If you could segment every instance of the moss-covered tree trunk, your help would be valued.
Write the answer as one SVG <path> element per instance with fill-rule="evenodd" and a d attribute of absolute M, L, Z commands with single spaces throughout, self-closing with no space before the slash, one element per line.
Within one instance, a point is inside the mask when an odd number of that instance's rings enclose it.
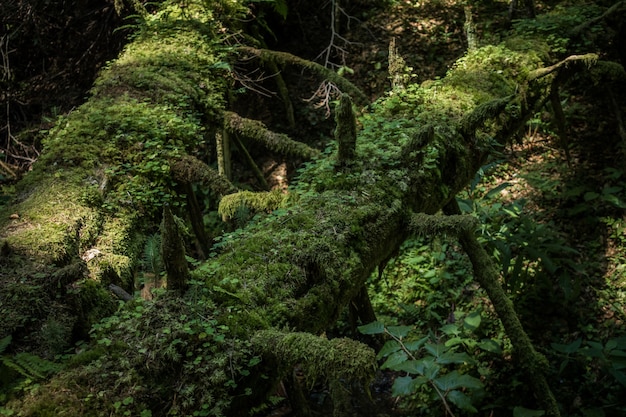
<path fill-rule="evenodd" d="M 489 153 L 517 130 L 544 97 L 543 79 L 528 76 L 543 64 L 537 55 L 500 45 L 476 49 L 457 62 L 445 79 L 393 91 L 361 116 L 355 151 L 340 151 L 339 160 L 350 159 L 349 169 L 336 170 L 337 155 L 323 155 L 303 170 L 282 207 L 258 217 L 248 227 L 222 237 L 214 248 L 216 255 L 191 270 L 185 293 L 169 292 L 149 302 L 130 301 L 113 316 L 93 329 L 91 348 L 73 358 L 72 365 L 38 390 L 8 406 L 26 415 L 221 415 L 238 415 L 261 403 L 276 383 L 299 366 L 307 379 L 329 379 L 333 384 L 352 379 L 366 380 L 372 374 L 374 359 L 370 348 L 351 340 L 327 340 L 319 336 L 359 292 L 374 269 L 396 251 L 408 234 L 410 213 L 436 214 L 470 181 Z M 216 46 L 226 18 L 237 11 L 221 9 L 228 1 L 208 10 L 187 2 L 184 10 L 170 6 L 151 18 L 135 42 L 99 78 L 90 101 L 60 121 L 47 140 L 44 154 L 20 187 L 14 204 L 1 215 L 3 301 L 0 337 L 13 333 L 16 346 L 37 345 L 36 353 L 44 356 L 62 352 L 68 347 L 53 343 L 44 330 L 53 324 L 67 333 L 65 341 L 114 311 L 116 305 L 106 289 L 111 282 L 130 290 L 146 236 L 157 231 L 164 203 L 176 207 L 183 199 L 174 192 L 182 172 L 193 181 L 212 177 L 197 159 L 189 159 L 198 145 L 224 127 L 223 98 L 227 88 L 224 60 Z M 216 194 L 229 188 L 224 182 L 215 181 Z"/>

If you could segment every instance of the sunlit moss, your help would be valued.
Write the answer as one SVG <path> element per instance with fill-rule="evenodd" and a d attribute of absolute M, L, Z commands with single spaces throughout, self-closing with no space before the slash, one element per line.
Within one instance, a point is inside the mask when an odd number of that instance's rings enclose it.
<path fill-rule="evenodd" d="M 311 384 L 328 380 L 337 380 L 342 379 L 366 381 L 373 377 L 374 367 L 374 351 L 367 346 L 350 339 L 335 339 L 329 340 L 309 333 L 293 332 L 283 332 L 271 330 L 257 332 L 252 338 L 252 346 L 264 353 L 264 357 L 271 358 L 281 368 L 283 373 L 289 372 L 296 364 L 303 371 L 306 381 Z"/>
<path fill-rule="evenodd" d="M 19 204 L 11 206 L 15 219 L 5 219 L 2 223 L 3 236 L 14 251 L 51 262 L 63 262 L 72 257 L 78 256 L 81 248 L 85 246 L 98 228 L 98 215 L 91 208 L 82 206 L 80 202 L 80 184 L 74 184 L 53 179 L 41 183 L 29 197 Z"/>
<path fill-rule="evenodd" d="M 220 201 L 218 211 L 221 216 L 226 219 L 232 219 L 236 214 L 239 209 L 243 206 L 255 212 L 270 212 L 279 208 L 283 203 L 287 197 L 280 189 L 268 192 L 260 192 L 242 191 L 224 196 Z"/>

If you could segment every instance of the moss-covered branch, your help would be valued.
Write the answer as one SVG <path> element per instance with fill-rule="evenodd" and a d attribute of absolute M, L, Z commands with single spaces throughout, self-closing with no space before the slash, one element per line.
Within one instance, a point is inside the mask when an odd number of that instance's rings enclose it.
<path fill-rule="evenodd" d="M 456 236 L 463 232 L 472 231 L 477 227 L 477 219 L 469 215 L 449 215 L 445 216 L 437 215 L 428 215 L 421 213 L 411 215 L 409 226 L 412 232 L 418 235 L 427 235 L 448 234 Z"/>
<path fill-rule="evenodd" d="M 267 129 L 262 122 L 244 118 L 233 112 L 224 112 L 224 126 L 230 133 L 234 133 L 258 142 L 270 150 L 281 154 L 299 157 L 307 160 L 312 158 L 319 154 L 319 151 L 305 144 L 290 139 L 287 135 L 273 132 Z"/>
<path fill-rule="evenodd" d="M 317 380 L 337 380 L 341 379 L 366 381 L 373 378 L 375 370 L 375 354 L 372 349 L 354 340 L 342 338 L 333 339 L 329 340 L 325 338 L 308 333 L 298 332 L 283 332 L 275 330 L 264 330 L 256 333 L 251 339 L 252 344 L 263 356 L 269 363 L 277 367 L 283 375 L 291 371 L 295 365 L 299 365 L 307 381 L 311 384 Z"/>
<path fill-rule="evenodd" d="M 273 62 L 279 65 L 296 65 L 318 74 L 322 77 L 338 86 L 342 91 L 351 95 L 357 100 L 359 104 L 364 105 L 369 102 L 367 96 L 358 88 L 353 84 L 333 71 L 321 65 L 286 52 L 275 51 L 263 49 L 259 49 L 250 47 L 239 47 L 238 50 L 244 53 L 259 57 L 262 61 Z"/>
<path fill-rule="evenodd" d="M 335 117 L 336 126 L 334 135 L 338 145 L 338 159 L 340 166 L 345 166 L 350 164 L 353 160 L 355 156 L 357 135 L 356 128 L 356 117 L 352 105 L 352 101 L 349 95 L 345 94 L 341 97 L 339 105 L 336 110 Z"/>
<path fill-rule="evenodd" d="M 566 67 L 572 63 L 578 62 L 582 62 L 588 67 L 592 66 L 598 59 L 598 54 L 588 53 L 590 54 L 578 55 L 573 55 L 569 56 L 561 61 L 557 63 L 547 67 L 541 68 L 535 70 L 529 74 L 529 79 L 532 80 L 544 77 L 564 67 Z"/>
<path fill-rule="evenodd" d="M 460 243 L 472 262 L 475 279 L 487 293 L 498 315 L 526 373 L 533 387 L 534 392 L 545 412 L 546 416 L 557 417 L 561 415 L 556 401 L 545 376 L 549 368 L 549 364 L 546 358 L 536 351 L 530 339 L 524 329 L 515 310 L 512 302 L 507 296 L 499 282 L 499 275 L 492 260 L 477 240 L 473 230 L 462 228 L 458 236 Z M 458 218 L 460 214 L 460 210 L 455 200 L 444 208 L 445 212 Z"/>
<path fill-rule="evenodd" d="M 254 212 L 270 212 L 277 209 L 282 206 L 288 196 L 277 190 L 266 192 L 260 192 L 242 191 L 227 195 L 221 199 L 219 204 L 218 213 L 226 220 L 234 218 L 239 210 L 244 207 Z"/>
<path fill-rule="evenodd" d="M 223 195 L 234 193 L 238 190 L 234 185 L 223 176 L 200 160 L 190 155 L 177 157 L 171 163 L 171 170 L 175 179 L 182 182 L 193 183 L 201 183 L 207 186 L 216 193 Z"/>

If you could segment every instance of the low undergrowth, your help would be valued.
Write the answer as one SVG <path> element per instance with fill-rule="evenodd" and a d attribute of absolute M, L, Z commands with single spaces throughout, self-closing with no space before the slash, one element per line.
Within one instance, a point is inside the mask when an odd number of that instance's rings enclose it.
<path fill-rule="evenodd" d="M 623 211 L 626 194 L 623 171 L 608 167 L 590 176 L 577 175 L 546 142 L 536 141 L 512 154 L 502 155 L 500 161 L 483 167 L 472 184 L 458 198 L 461 208 L 480 220 L 479 237 L 499 265 L 503 284 L 535 345 L 551 362 L 549 381 L 565 416 L 579 417 L 623 415 L 626 404 L 619 394 L 626 386 L 625 272 L 622 264 L 626 254 Z M 402 409 L 410 415 L 434 416 L 475 414 L 488 415 L 540 416 L 524 376 L 489 300 L 472 278 L 472 267 L 453 236 L 415 237 L 404 244 L 397 258 L 392 259 L 381 274 L 370 279 L 369 291 L 380 321 L 361 328 L 363 333 L 385 333 L 388 342 L 378 354 L 382 368 L 397 371 L 391 394 L 402 398 Z"/>

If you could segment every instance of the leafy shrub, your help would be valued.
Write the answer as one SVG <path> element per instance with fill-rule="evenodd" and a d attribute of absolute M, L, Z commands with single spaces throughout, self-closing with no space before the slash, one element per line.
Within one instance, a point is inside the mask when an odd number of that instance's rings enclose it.
<path fill-rule="evenodd" d="M 588 36 L 578 40 L 573 31 L 576 27 L 597 16 L 601 15 L 603 11 L 600 6 L 593 4 L 578 6 L 557 6 L 552 12 L 539 15 L 536 19 L 525 19 L 514 22 L 514 31 L 524 37 L 532 38 L 535 37 L 541 37 L 547 41 L 553 53 L 560 55 L 567 52 L 571 54 L 575 51 L 588 52 L 589 49 L 593 50 L 592 38 Z M 592 33 L 603 30 L 599 23 L 589 28 Z"/>
<path fill-rule="evenodd" d="M 578 396 L 579 408 L 585 417 L 592 416 L 623 415 L 626 410 L 626 405 L 623 399 L 623 391 L 626 387 L 626 337 L 619 337 L 610 339 L 605 342 L 590 340 L 585 341 L 580 337 L 568 344 L 552 343 L 551 347 L 556 358 L 560 362 L 558 371 L 558 375 L 570 390 L 566 395 L 572 395 L 574 391 Z M 575 390 L 568 385 L 575 384 Z"/>
<path fill-rule="evenodd" d="M 489 372 L 486 366 L 486 356 L 491 354 L 500 355 L 502 351 L 499 341 L 487 338 L 478 339 L 476 331 L 481 323 L 481 311 L 475 311 L 454 322 L 441 326 L 436 333 L 432 332 L 425 336 L 416 331 L 413 326 L 387 326 L 378 321 L 358 327 L 363 334 L 385 334 L 390 338 L 379 352 L 377 358 L 385 360 L 380 368 L 399 372 L 392 387 L 392 395 L 413 398 L 410 402 L 414 408 L 433 409 L 435 402 L 440 400 L 446 415 L 454 415 L 452 408 L 457 408 L 463 411 L 473 413 L 477 412 L 477 408 L 484 396 L 484 385 L 480 378 Z"/>
<path fill-rule="evenodd" d="M 504 279 L 505 289 L 512 294 L 519 294 L 532 288 L 539 289 L 552 288 L 555 284 L 559 286 L 562 292 L 554 301 L 562 300 L 567 301 L 574 299 L 580 293 L 580 277 L 585 273 L 577 261 L 578 251 L 569 245 L 552 222 L 540 222 L 525 211 L 526 200 L 520 199 L 504 203 L 499 197 L 500 192 L 510 186 L 506 181 L 490 189 L 478 184 L 488 167 L 483 167 L 465 195 L 458 200 L 462 211 L 473 214 L 481 220 L 480 236 L 484 243 L 489 247 L 494 258 L 499 261 Z M 553 282 L 554 277 L 558 277 L 558 282 Z"/>

